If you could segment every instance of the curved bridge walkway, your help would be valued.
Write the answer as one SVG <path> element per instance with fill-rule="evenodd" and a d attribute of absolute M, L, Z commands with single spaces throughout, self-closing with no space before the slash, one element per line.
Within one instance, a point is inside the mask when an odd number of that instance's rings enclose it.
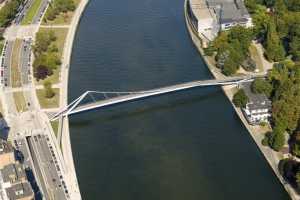
<path fill-rule="evenodd" d="M 155 89 L 142 91 L 97 91 L 87 91 L 79 97 L 71 102 L 68 106 L 52 116 L 50 120 L 54 121 L 60 117 L 67 116 L 83 112 L 101 108 L 102 107 L 108 106 L 121 103 L 160 95 L 178 91 L 185 90 L 197 87 L 214 86 L 237 85 L 244 82 L 250 82 L 257 78 L 261 78 L 265 76 L 259 75 L 255 76 L 251 75 L 245 76 L 229 77 L 224 79 L 220 79 L 193 81 Z M 92 98 L 93 102 L 81 104 L 80 103 L 88 96 Z M 93 94 L 102 94 L 105 98 L 100 100 L 96 100 Z M 108 97 L 108 95 L 115 95 L 115 97 Z"/>

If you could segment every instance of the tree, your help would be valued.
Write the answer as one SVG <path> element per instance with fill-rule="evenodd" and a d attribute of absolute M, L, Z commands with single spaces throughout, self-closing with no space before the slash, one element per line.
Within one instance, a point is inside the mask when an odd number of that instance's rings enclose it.
<path fill-rule="evenodd" d="M 53 0 L 50 5 L 47 11 L 45 19 L 48 20 L 52 21 L 53 20 L 61 13 L 67 13 L 69 11 L 74 11 L 76 7 L 74 1 L 72 0 Z"/>
<path fill-rule="evenodd" d="M 267 81 L 263 79 L 255 79 L 252 83 L 251 85 L 251 89 L 253 93 L 261 93 L 259 94 L 263 93 L 269 97 L 270 97 L 273 89 L 272 85 Z"/>
<path fill-rule="evenodd" d="M 231 75 L 236 73 L 236 72 L 239 67 L 236 62 L 233 62 L 235 61 L 231 58 L 228 58 L 225 62 L 222 69 L 222 73 L 226 75 L 227 76 Z"/>
<path fill-rule="evenodd" d="M 264 0 L 264 4 L 268 7 L 273 7 L 275 3 L 275 0 Z"/>
<path fill-rule="evenodd" d="M 240 26 L 234 26 L 230 31 L 228 35 L 228 42 L 236 45 L 233 47 L 243 55 L 243 61 L 247 55 L 249 47 L 253 38 L 253 34 L 252 29 L 248 29 L 244 27 Z"/>
<path fill-rule="evenodd" d="M 273 21 L 270 21 L 268 25 L 267 34 L 267 38 L 265 44 L 265 49 L 266 49 L 265 53 L 267 57 L 269 60 L 278 61 L 283 60 L 285 56 L 285 52 L 280 39 L 279 38 L 275 25 Z"/>
<path fill-rule="evenodd" d="M 37 81 L 42 80 L 53 74 L 53 72 L 47 68 L 47 67 L 43 65 L 38 65 L 40 66 L 34 67 L 34 77 L 35 77 Z"/>
<path fill-rule="evenodd" d="M 13 0 L 9 1 L 1 8 L 0 13 L 0 26 L 3 27 L 7 27 L 14 18 L 17 13 L 17 11 L 22 2 L 22 0 Z"/>
<path fill-rule="evenodd" d="M 245 107 L 249 100 L 243 89 L 240 89 L 234 94 L 233 99 L 233 103 L 238 107 Z"/>
<path fill-rule="evenodd" d="M 296 157 L 300 157 L 300 133 L 299 131 L 295 133 L 295 135 L 294 133 L 292 138 L 291 140 L 292 146 L 291 144 L 292 154 L 298 156 Z"/>
<path fill-rule="evenodd" d="M 53 30 L 49 31 L 46 32 L 44 31 L 39 31 L 36 35 L 36 39 L 34 47 L 34 52 L 36 56 L 37 56 L 42 53 L 47 51 L 51 43 L 55 41 L 56 39 L 56 38 L 55 34 Z"/>
<path fill-rule="evenodd" d="M 46 81 L 44 82 L 45 94 L 46 99 L 47 98 L 51 98 L 55 96 L 55 93 L 52 88 L 52 83 L 50 81 Z"/>
<path fill-rule="evenodd" d="M 285 142 L 285 138 L 283 130 L 279 127 L 275 127 L 273 130 L 272 134 L 270 135 L 269 142 L 269 146 L 276 151 L 280 151 L 283 146 L 284 146 Z"/>
<path fill-rule="evenodd" d="M 296 36 L 292 37 L 292 38 L 289 44 L 290 50 L 291 55 L 293 56 L 293 60 L 298 61 L 300 61 L 300 35 L 298 36 Z"/>
<path fill-rule="evenodd" d="M 300 10 L 300 1 L 298 0 L 285 0 L 287 6 L 289 10 L 299 12 Z"/>

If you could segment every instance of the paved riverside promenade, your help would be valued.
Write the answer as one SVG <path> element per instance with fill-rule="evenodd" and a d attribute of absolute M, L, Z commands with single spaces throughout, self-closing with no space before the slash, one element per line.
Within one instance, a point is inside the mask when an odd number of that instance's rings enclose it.
<path fill-rule="evenodd" d="M 278 164 L 282 156 L 281 152 L 274 152 L 271 148 L 263 146 L 261 143 L 262 138 L 264 137 L 264 133 L 259 126 L 253 126 L 249 125 L 242 112 L 241 109 L 237 108 L 232 102 L 233 95 L 237 88 L 230 86 L 222 86 L 223 91 L 230 101 L 237 114 L 248 131 L 258 147 L 266 159 L 268 163 L 290 196 L 294 200 L 300 200 L 300 195 L 296 193 L 294 189 L 286 182 L 280 174 L 278 170 Z M 209 57 L 205 56 L 204 52 L 202 48 L 202 44 L 201 39 L 196 31 L 192 27 L 189 20 L 187 13 L 187 0 L 185 0 L 184 7 L 184 12 L 187 29 L 194 44 L 203 58 L 206 64 L 210 71 L 216 79 L 223 79 L 225 76 L 215 66 L 215 65 Z"/>
<path fill-rule="evenodd" d="M 79 24 L 81 16 L 85 9 L 88 4 L 89 0 L 81 0 L 74 14 L 69 28 L 64 47 L 62 61 L 61 75 L 60 104 L 60 108 L 64 108 L 68 103 L 68 82 L 70 62 L 72 51 L 73 44 L 77 28 Z M 61 146 L 63 155 L 70 178 L 74 180 L 70 181 L 76 184 L 72 188 L 77 191 L 75 196 L 72 197 L 73 200 L 81 199 L 80 191 L 77 179 L 73 158 L 70 137 L 69 126 L 69 122 L 67 117 L 63 118 L 63 120 L 60 120 L 59 126 L 58 141 Z"/>

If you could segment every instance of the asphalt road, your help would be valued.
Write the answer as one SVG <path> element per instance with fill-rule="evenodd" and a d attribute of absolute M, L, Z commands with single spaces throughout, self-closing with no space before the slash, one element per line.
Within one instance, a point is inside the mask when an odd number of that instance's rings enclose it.
<path fill-rule="evenodd" d="M 10 74 L 11 59 L 12 55 L 13 47 L 14 42 L 12 41 L 7 41 L 4 47 L 3 52 L 3 58 L 2 62 L 1 71 L 4 71 L 2 72 L 1 73 L 1 83 L 3 79 L 3 82 L 5 87 L 11 86 Z"/>
<path fill-rule="evenodd" d="M 41 6 L 40 7 L 37 13 L 33 19 L 32 24 L 38 24 L 40 22 L 43 15 L 46 10 L 47 6 L 48 6 L 49 2 L 48 0 L 42 0 Z"/>
<path fill-rule="evenodd" d="M 33 188 L 36 195 L 37 196 L 39 196 L 40 195 L 36 193 L 40 193 L 42 190 L 42 195 L 40 196 L 44 196 L 47 200 L 49 197 L 46 188 L 46 186 L 41 175 L 40 169 L 39 168 L 35 168 L 33 163 L 33 159 L 30 152 L 29 146 L 26 139 L 24 138 L 15 140 L 14 145 L 18 151 L 19 150 L 22 154 L 22 156 L 23 164 L 27 170 L 29 169 L 32 171 L 33 175 L 30 179 L 29 177 L 32 186 L 36 186 Z M 39 186 L 41 187 L 43 188 L 39 188 Z"/>
<path fill-rule="evenodd" d="M 26 144 L 28 145 L 28 149 L 30 149 L 31 153 L 29 152 L 25 149 L 24 148 L 21 150 L 24 155 L 24 160 L 27 160 L 26 155 L 32 156 L 32 161 L 33 165 L 31 165 L 31 169 L 36 169 L 35 170 L 35 178 L 39 180 L 39 186 L 43 187 L 41 188 L 43 192 L 42 196 L 46 199 L 49 199 L 49 195 L 47 190 L 46 183 L 44 181 L 41 170 L 39 166 L 37 156 L 36 158 L 36 153 L 34 151 L 32 143 L 29 137 L 27 141 L 26 139 Z M 26 164 L 25 162 L 24 164 Z M 33 167 L 34 164 L 34 168 Z"/>
<path fill-rule="evenodd" d="M 29 40 L 23 40 L 21 47 L 21 55 L 20 59 L 21 67 L 21 73 L 22 85 L 25 85 L 30 83 L 30 72 L 31 52 L 31 43 L 32 43 L 31 39 Z"/>
<path fill-rule="evenodd" d="M 48 193 L 55 199 L 63 200 L 68 198 L 66 196 L 68 192 L 66 187 L 65 182 L 63 179 L 63 175 L 61 174 L 61 170 L 58 164 L 58 162 L 53 150 L 53 148 L 47 140 L 48 140 L 47 136 L 43 135 L 37 135 L 39 136 L 34 136 L 29 139 L 34 151 L 36 158 L 37 156 L 38 165 L 43 173 L 44 180 L 46 184 L 48 189 Z"/>
<path fill-rule="evenodd" d="M 21 5 L 19 8 L 19 12 L 18 12 L 14 21 L 15 26 L 16 25 L 19 25 L 23 19 L 27 12 L 31 6 L 33 4 L 34 0 L 29 0 L 24 3 L 26 4 Z"/>

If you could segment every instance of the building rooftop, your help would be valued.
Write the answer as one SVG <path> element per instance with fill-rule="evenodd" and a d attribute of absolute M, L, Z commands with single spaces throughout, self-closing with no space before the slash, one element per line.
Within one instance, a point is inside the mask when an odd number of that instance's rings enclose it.
<path fill-rule="evenodd" d="M 219 20 L 221 24 L 227 23 L 238 22 L 247 22 L 247 21 L 250 16 L 246 7 L 245 6 L 243 1 L 241 0 L 206 0 L 209 7 L 214 8 L 218 16 Z"/>
<path fill-rule="evenodd" d="M 32 197 L 33 199 L 33 191 L 31 185 L 27 182 L 23 182 L 25 183 L 20 183 L 12 186 L 6 189 L 6 191 L 7 195 L 10 200 L 19 200 L 28 197 Z"/>
<path fill-rule="evenodd" d="M 249 98 L 249 102 L 247 105 L 250 110 L 265 109 L 271 109 L 272 105 L 270 100 L 269 100 L 265 94 L 256 94 L 251 91 L 251 82 L 247 82 L 242 84 L 242 88 L 244 89 L 245 93 L 248 97 Z"/>
<path fill-rule="evenodd" d="M 14 151 L 12 146 L 11 143 L 8 142 L 4 140 L 0 139 L 0 155 L 3 154 L 9 153 Z"/>
<path fill-rule="evenodd" d="M 23 165 L 19 164 L 11 164 L 4 166 L 4 167 L 1 171 L 3 179 L 4 182 L 8 182 L 12 183 L 24 181 L 22 180 L 26 179 L 26 176 L 25 171 L 23 167 Z"/>
<path fill-rule="evenodd" d="M 213 17 L 211 13 L 211 10 L 208 8 L 205 0 L 190 0 L 190 5 L 196 18 L 199 20 L 204 19 L 212 19 Z"/>

